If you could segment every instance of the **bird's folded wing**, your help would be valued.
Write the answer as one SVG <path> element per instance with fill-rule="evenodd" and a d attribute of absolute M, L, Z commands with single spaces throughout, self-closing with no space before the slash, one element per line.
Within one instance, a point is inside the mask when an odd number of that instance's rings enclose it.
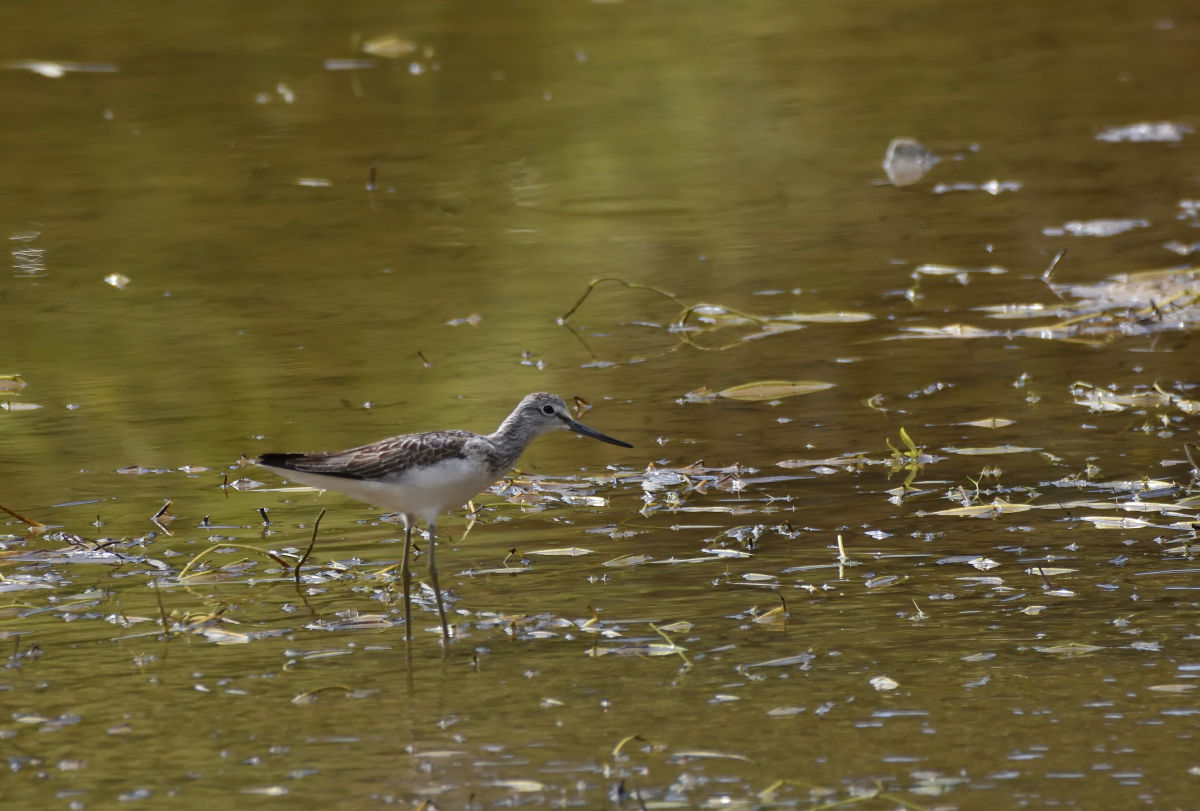
<path fill-rule="evenodd" d="M 398 476 L 413 468 L 430 466 L 443 461 L 466 458 L 466 445 L 477 435 L 464 431 L 440 431 L 398 436 L 344 451 L 309 453 L 266 453 L 257 461 L 264 466 L 339 477 L 371 480 Z"/>

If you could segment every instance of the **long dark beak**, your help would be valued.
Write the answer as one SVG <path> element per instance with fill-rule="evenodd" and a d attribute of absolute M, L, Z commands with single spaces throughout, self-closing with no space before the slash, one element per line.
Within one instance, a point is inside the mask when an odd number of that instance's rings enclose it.
<path fill-rule="evenodd" d="M 573 420 L 566 420 L 566 426 L 570 431 L 602 441 L 611 444 L 627 448 L 632 448 L 632 445 L 603 434 L 580 423 Z"/>

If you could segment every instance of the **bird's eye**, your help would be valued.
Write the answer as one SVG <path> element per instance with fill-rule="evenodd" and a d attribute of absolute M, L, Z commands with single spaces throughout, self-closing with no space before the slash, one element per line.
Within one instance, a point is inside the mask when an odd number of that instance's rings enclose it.
<path fill-rule="evenodd" d="M 554 415 L 554 410 L 551 405 L 544 405 L 541 410 L 544 414 L 549 415 Z"/>

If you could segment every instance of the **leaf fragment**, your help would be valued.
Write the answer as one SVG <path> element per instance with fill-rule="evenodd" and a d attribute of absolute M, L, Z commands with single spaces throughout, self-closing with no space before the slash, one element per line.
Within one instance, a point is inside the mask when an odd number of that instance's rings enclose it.
<path fill-rule="evenodd" d="M 743 401 L 765 401 L 818 392 L 832 388 L 834 384 L 825 382 L 813 381 L 761 381 L 731 387 L 718 392 L 718 396 L 728 399 Z"/>

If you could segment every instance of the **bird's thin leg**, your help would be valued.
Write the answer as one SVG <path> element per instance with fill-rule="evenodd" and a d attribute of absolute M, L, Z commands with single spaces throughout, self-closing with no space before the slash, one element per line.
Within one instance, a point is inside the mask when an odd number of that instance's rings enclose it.
<path fill-rule="evenodd" d="M 405 634 L 407 640 L 411 641 L 412 637 L 411 612 L 411 577 L 410 558 L 412 543 L 412 522 L 406 515 L 404 519 L 405 529 L 405 542 L 401 566 L 400 575 L 404 599 Z"/>
<path fill-rule="evenodd" d="M 435 541 L 436 531 L 434 522 L 430 522 L 429 527 L 430 538 L 428 547 L 429 557 L 429 570 L 430 578 L 435 594 L 444 641 L 449 642 L 450 636 L 447 623 L 442 595 L 438 582 L 437 568 L 435 562 Z"/>

